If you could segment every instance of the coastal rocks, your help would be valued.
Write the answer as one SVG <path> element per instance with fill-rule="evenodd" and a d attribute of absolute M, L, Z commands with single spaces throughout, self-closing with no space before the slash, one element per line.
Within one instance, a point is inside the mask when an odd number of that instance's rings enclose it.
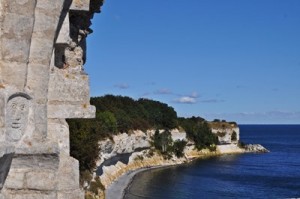
<path fill-rule="evenodd" d="M 229 154 L 240 153 L 244 153 L 245 151 L 246 150 L 241 148 L 236 144 L 227 144 L 225 145 L 217 145 L 217 152 L 220 154 Z"/>
<path fill-rule="evenodd" d="M 157 154 L 153 154 L 152 156 L 144 155 L 148 153 L 141 152 L 137 152 L 132 155 L 128 164 L 124 164 L 120 162 L 117 162 L 117 164 L 106 167 L 103 168 L 104 173 L 100 177 L 101 182 L 106 189 L 113 182 L 122 175 L 127 172 L 135 170 L 141 168 L 146 168 L 156 166 L 162 166 L 179 164 L 184 162 L 187 160 L 184 158 L 179 158 L 167 160 L 165 160 L 161 155 Z"/>
<path fill-rule="evenodd" d="M 266 153 L 270 152 L 270 151 L 266 149 L 266 148 L 259 144 L 248 144 L 244 146 L 246 152 L 259 153 Z"/>

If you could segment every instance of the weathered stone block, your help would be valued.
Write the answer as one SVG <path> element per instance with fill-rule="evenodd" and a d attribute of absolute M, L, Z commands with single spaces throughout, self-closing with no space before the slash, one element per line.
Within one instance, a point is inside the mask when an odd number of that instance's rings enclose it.
<path fill-rule="evenodd" d="M 64 20 L 60 31 L 58 37 L 56 41 L 56 44 L 66 44 L 70 42 L 71 41 L 70 34 L 70 29 L 69 14 L 67 14 Z"/>
<path fill-rule="evenodd" d="M 43 99 L 44 103 L 47 101 L 47 93 L 49 77 L 49 73 L 46 71 L 49 70 L 49 66 L 41 64 L 36 64 L 30 63 L 28 66 L 27 83 L 27 87 L 29 87 L 29 89 L 34 91 L 34 97 L 37 102 L 37 103 L 42 104 L 40 100 L 41 99 Z"/>
<path fill-rule="evenodd" d="M 47 134 L 47 123 L 45 122 L 43 123 L 36 123 L 35 126 L 35 131 L 32 137 L 33 139 L 34 137 L 35 141 L 41 141 L 46 138 Z"/>
<path fill-rule="evenodd" d="M 57 26 L 57 18 L 54 16 L 47 15 L 43 13 L 39 12 L 36 13 L 37 16 L 35 20 L 34 29 L 34 34 L 35 38 L 43 38 L 51 40 L 54 36 Z M 49 45 L 47 45 L 47 48 L 49 48 Z"/>
<path fill-rule="evenodd" d="M 80 102 L 82 103 L 89 102 L 89 80 L 87 75 L 83 74 L 71 74 L 66 71 L 55 69 L 52 74 L 51 72 L 49 83 L 49 92 L 48 96 L 49 102 L 53 101 L 68 102 L 67 104 L 72 104 L 72 102 Z"/>
<path fill-rule="evenodd" d="M 31 140 L 31 144 L 30 142 L 26 143 L 25 142 L 21 143 L 16 147 L 15 152 L 17 154 L 15 158 L 14 156 L 13 166 L 17 168 L 18 167 L 26 167 L 26 164 L 28 164 L 28 167 L 31 168 L 35 166 L 38 167 L 43 167 L 53 169 L 57 169 L 58 167 L 59 159 L 58 157 L 59 153 L 59 149 L 57 143 L 53 142 L 43 142 L 39 143 L 33 141 L 35 140 Z"/>
<path fill-rule="evenodd" d="M 13 86 L 20 90 L 22 90 L 24 86 L 26 79 L 26 72 L 27 68 L 26 63 L 10 62 L 5 62 L 0 60 L 0 64 L 1 72 L 6 75 L 2 75 L 3 85 L 1 86 L 5 87 L 8 85 Z"/>
<path fill-rule="evenodd" d="M 33 28 L 34 17 L 30 15 L 29 16 L 16 14 L 15 13 L 11 13 L 6 15 L 4 20 L 3 23 L 3 33 L 5 38 L 12 38 L 16 37 L 20 39 L 21 38 L 24 40 L 30 40 Z"/>
<path fill-rule="evenodd" d="M 70 10 L 85 11 L 89 11 L 90 7 L 90 0 L 73 0 L 72 4 L 71 5 Z"/>
<path fill-rule="evenodd" d="M 3 0 L 3 1 L 7 6 L 7 11 L 11 13 L 14 13 L 22 15 L 31 15 L 35 12 L 34 11 L 36 4 L 36 0 Z"/>
<path fill-rule="evenodd" d="M 62 191 L 58 192 L 57 197 L 57 199 L 82 199 L 84 198 L 84 194 L 83 190 L 78 189 L 76 190 L 66 191 Z"/>
<path fill-rule="evenodd" d="M 31 41 L 30 56 L 29 60 L 30 62 L 31 63 L 42 64 L 45 66 L 49 65 L 51 60 L 52 53 L 53 47 L 49 48 L 49 42 L 53 42 L 53 39 L 54 35 L 49 35 L 48 38 L 36 38 Z M 47 71 L 41 70 L 45 72 Z"/>
<path fill-rule="evenodd" d="M 24 169 L 15 169 L 10 172 L 9 173 L 7 179 L 5 183 L 5 187 L 9 189 L 20 189 L 25 188 L 25 184 L 24 180 L 25 178 L 25 174 Z"/>
<path fill-rule="evenodd" d="M 52 140 L 57 142 L 61 153 L 69 154 L 70 150 L 69 131 L 69 127 L 67 123 L 64 119 L 48 119 L 48 138 Z"/>
<path fill-rule="evenodd" d="M 28 60 L 30 45 L 30 41 L 25 39 L 19 38 L 2 38 L 2 41 L 1 52 L 3 60 L 14 62 L 19 62 L 26 63 Z"/>
<path fill-rule="evenodd" d="M 79 168 L 78 161 L 69 156 L 69 133 L 68 126 L 64 118 L 75 118 L 80 117 L 87 118 L 95 116 L 95 107 L 89 105 L 89 88 L 88 77 L 82 72 L 85 59 L 85 37 L 91 32 L 89 28 L 90 18 L 94 15 L 89 12 L 90 0 L 1 0 L 0 5 L 0 60 L 0 178 L 1 199 L 84 199 L 83 191 L 79 187 Z M 62 70 L 54 70 L 55 75 L 50 77 L 54 48 L 61 44 L 65 45 L 58 56 Z M 14 157 L 11 166 L 7 158 L 8 151 Z M 5 147 L 1 142 L 13 143 L 13 149 Z M 70 4 L 73 8 L 72 16 L 75 20 L 69 21 Z M 2 190 L 1 189 L 7 172 L 10 166 L 10 172 Z M 102 0 L 97 0 L 96 5 L 102 5 Z M 98 9 L 93 6 L 93 12 L 98 11 Z"/>
<path fill-rule="evenodd" d="M 57 197 L 57 196 L 56 192 L 42 192 L 36 191 L 18 190 L 10 190 L 3 194 L 3 198 L 8 199 L 56 199 Z"/>
<path fill-rule="evenodd" d="M 37 9 L 47 11 L 47 14 L 54 16 L 61 13 L 61 12 L 63 8 L 65 2 L 68 5 L 69 5 L 71 0 L 39 0 L 36 5 L 36 7 Z M 66 6 L 68 7 L 70 6 Z"/>
<path fill-rule="evenodd" d="M 79 188 L 79 164 L 77 160 L 69 156 L 65 155 L 61 155 L 58 175 L 57 177 L 58 183 L 58 190 L 75 190 Z"/>
<path fill-rule="evenodd" d="M 3 128 L 5 124 L 5 106 L 6 102 L 5 101 L 5 97 L 1 92 L 0 90 L 0 128 Z"/>
<path fill-rule="evenodd" d="M 47 191 L 55 190 L 56 188 L 56 176 L 54 172 L 50 170 L 46 170 L 44 171 L 34 171 L 26 173 L 25 179 L 26 181 L 27 188 L 30 189 L 46 191 L 49 190 Z"/>
<path fill-rule="evenodd" d="M 65 105 L 61 104 L 59 105 L 51 104 L 49 105 L 48 106 L 48 118 L 94 118 L 96 110 L 95 107 L 87 104 L 69 105 Z"/>

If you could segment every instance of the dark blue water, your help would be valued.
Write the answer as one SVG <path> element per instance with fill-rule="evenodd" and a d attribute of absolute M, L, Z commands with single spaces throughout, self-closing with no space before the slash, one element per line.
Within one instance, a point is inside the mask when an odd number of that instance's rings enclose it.
<path fill-rule="evenodd" d="M 138 174 L 133 181 L 125 197 L 127 199 L 139 199 L 143 198 L 152 199 L 188 199 L 213 198 L 300 198 L 300 125 L 241 125 L 240 128 L 242 140 L 247 143 L 260 143 L 271 151 L 270 153 L 262 154 L 225 155 L 204 160 L 199 160 L 189 164 L 168 168 L 151 170 Z"/>

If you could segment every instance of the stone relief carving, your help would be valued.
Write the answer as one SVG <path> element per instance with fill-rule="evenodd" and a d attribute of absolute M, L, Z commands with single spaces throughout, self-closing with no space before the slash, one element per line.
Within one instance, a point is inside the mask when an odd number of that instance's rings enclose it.
<path fill-rule="evenodd" d="M 89 104 L 89 90 L 88 77 L 82 69 L 86 59 L 86 35 L 91 32 L 89 27 L 94 14 L 100 11 L 103 0 L 18 0 L 0 0 L 0 23 L 1 29 L 4 34 L 0 34 L 0 56 L 0 188 L 4 185 L 0 192 L 0 199 L 19 199 L 23 198 L 38 199 L 42 198 L 53 199 L 71 198 L 76 199 L 84 199 L 84 194 L 79 184 L 79 162 L 69 155 L 69 130 L 65 118 L 95 117 L 95 108 Z M 9 171 L 5 184 L 5 175 Z M 60 91 L 65 91 L 63 97 Z M 12 154 L 8 158 L 5 154 Z M 31 93 L 30 95 L 21 92 Z M 33 100 L 30 96 L 35 96 Z"/>
<path fill-rule="evenodd" d="M 30 101 L 31 98 L 26 94 L 22 93 L 18 93 L 13 95 L 8 99 L 6 110 L 6 140 L 8 141 L 12 141 L 14 142 L 19 141 L 24 134 L 27 126 L 29 113 Z"/>

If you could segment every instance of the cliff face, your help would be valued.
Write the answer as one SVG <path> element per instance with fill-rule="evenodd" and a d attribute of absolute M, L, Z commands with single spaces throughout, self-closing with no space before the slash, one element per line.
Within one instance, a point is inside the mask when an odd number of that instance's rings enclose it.
<path fill-rule="evenodd" d="M 86 57 L 86 36 L 92 32 L 90 28 L 90 21 L 95 12 L 99 12 L 102 0 L 47 0 L 0 0 L 0 7 L 0 131 L 0 179 L 1 189 L 0 198 L 11 199 L 17 198 L 40 199 L 68 198 L 77 199 L 83 199 L 83 192 L 79 187 L 79 176 L 78 161 L 69 156 L 69 128 L 64 119 L 68 118 L 95 117 L 95 108 L 89 104 L 89 92 L 88 77 L 83 70 Z M 11 159 L 13 152 L 15 156 Z"/>
<path fill-rule="evenodd" d="M 216 135 L 220 144 L 230 144 L 232 143 L 237 144 L 239 140 L 240 134 L 239 128 L 237 127 L 227 127 L 223 128 L 212 128 L 212 133 Z"/>
<path fill-rule="evenodd" d="M 134 131 L 130 134 L 125 133 L 113 136 L 113 138 L 104 140 L 99 142 L 100 150 L 100 155 L 97 164 L 97 169 L 94 174 L 95 176 L 99 176 L 102 184 L 107 187 L 116 179 L 126 172 L 132 170 L 144 167 L 169 165 L 178 164 L 189 161 L 191 159 L 219 153 L 224 153 L 243 152 L 243 150 L 238 147 L 236 143 L 228 142 L 225 149 L 223 146 L 218 146 L 216 152 L 210 152 L 208 149 L 200 151 L 196 150 L 193 143 L 189 142 L 184 151 L 184 157 L 180 158 L 173 156 L 171 159 L 167 160 L 155 152 L 151 146 L 152 138 L 155 132 L 154 130 L 149 130 L 145 132 L 139 131 Z M 173 141 L 180 140 L 187 140 L 186 133 L 182 132 L 177 129 L 173 129 L 171 133 Z M 238 127 L 234 129 L 238 131 Z M 226 133 L 230 133 L 233 131 L 229 131 Z"/>
<path fill-rule="evenodd" d="M 127 171 L 145 167 L 154 166 L 158 166 L 176 164 L 186 161 L 186 158 L 181 158 L 179 159 L 174 157 L 169 160 L 164 160 L 162 156 L 156 153 L 151 150 L 151 138 L 154 134 L 154 130 L 149 131 L 145 132 L 139 131 L 135 131 L 129 135 L 125 133 L 113 136 L 113 140 L 109 140 L 109 139 L 99 142 L 100 150 L 100 158 L 97 164 L 98 168 L 95 173 L 95 175 L 100 176 L 101 183 L 106 187 L 108 186 L 115 180 Z M 176 129 L 171 131 L 173 140 L 177 140 L 179 136 L 181 138 L 186 135 L 184 132 L 180 132 Z"/>

